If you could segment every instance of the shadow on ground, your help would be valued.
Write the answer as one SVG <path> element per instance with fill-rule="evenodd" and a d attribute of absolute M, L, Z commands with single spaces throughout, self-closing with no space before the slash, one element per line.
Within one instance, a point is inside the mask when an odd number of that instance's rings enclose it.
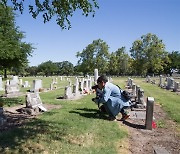
<path fill-rule="evenodd" d="M 81 116 L 88 118 L 98 119 L 102 119 L 107 120 L 107 115 L 102 113 L 97 109 L 82 108 L 77 108 L 74 110 L 69 112 L 69 113 L 78 114 Z"/>

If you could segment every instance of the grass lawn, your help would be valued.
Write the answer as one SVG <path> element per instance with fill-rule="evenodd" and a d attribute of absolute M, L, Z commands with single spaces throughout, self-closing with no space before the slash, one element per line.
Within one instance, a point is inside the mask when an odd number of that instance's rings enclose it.
<path fill-rule="evenodd" d="M 36 119 L 20 127 L 0 134 L 0 153 L 65 153 L 80 153 L 84 154 L 89 153 L 117 153 L 118 150 L 117 147 L 119 143 L 122 139 L 127 137 L 127 131 L 119 126 L 118 123 L 106 120 L 107 117 L 100 115 L 97 111 L 97 106 L 90 99 L 95 96 L 94 94 L 85 96 L 79 100 L 57 100 L 56 98 L 63 95 L 64 89 L 61 88 L 56 90 L 40 94 L 43 103 L 60 105 L 63 106 L 59 109 L 54 109 L 50 111 L 46 112 L 41 115 Z"/>
<path fill-rule="evenodd" d="M 96 95 L 93 94 L 85 96 L 81 99 L 77 100 L 57 100 L 56 98 L 64 94 L 64 88 L 60 88 L 56 90 L 43 93 L 39 93 L 43 102 L 43 103 L 60 105 L 63 106 L 59 109 L 54 109 L 44 113 L 25 125 L 24 125 L 19 128 L 13 129 L 9 131 L 3 132 L 0 133 L 0 153 L 50 153 L 62 153 L 73 154 L 71 153 L 86 154 L 94 153 L 103 154 L 114 154 L 118 153 L 118 148 L 119 143 L 128 138 L 128 132 L 117 123 L 119 122 L 114 122 L 106 120 L 106 116 L 100 115 L 97 111 L 97 106 L 90 99 Z M 155 102 L 161 104 L 168 113 L 173 120 L 180 124 L 180 96 L 172 92 L 167 91 L 149 83 L 144 83 L 145 79 L 139 78 L 134 78 L 134 82 L 139 85 L 143 88 L 145 92 L 145 96 L 150 96 L 155 98 Z M 113 82 L 123 88 L 125 86 L 127 78 L 120 78 L 113 78 Z M 53 78 L 43 78 L 43 85 L 49 86 Z M 64 87 L 68 82 L 66 81 L 62 81 L 58 83 L 60 87 Z M 33 80 L 29 77 L 29 81 Z"/>

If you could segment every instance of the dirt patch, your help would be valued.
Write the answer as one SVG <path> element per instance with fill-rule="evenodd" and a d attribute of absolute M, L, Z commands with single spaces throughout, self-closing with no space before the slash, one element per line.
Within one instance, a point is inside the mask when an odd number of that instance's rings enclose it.
<path fill-rule="evenodd" d="M 154 107 L 154 115 L 156 124 L 159 123 L 155 129 L 151 130 L 146 130 L 144 127 L 145 122 L 144 120 L 136 119 L 129 119 L 121 124 L 126 127 L 128 129 L 129 133 L 129 149 L 128 153 L 132 153 L 132 154 L 136 153 L 141 154 L 150 154 L 154 153 L 154 147 L 165 148 L 169 153 L 174 154 L 180 154 L 180 136 L 177 132 L 177 127 L 175 123 L 167 117 L 167 116 L 160 106 L 156 104 Z"/>
<path fill-rule="evenodd" d="M 33 115 L 23 114 L 17 111 L 21 110 L 20 109 L 25 107 L 25 105 L 21 105 L 13 107 L 8 107 L 4 108 L 4 116 L 6 117 L 6 121 L 7 121 L 5 124 L 0 127 L 0 132 L 7 131 L 12 129 L 16 127 L 22 126 L 23 125 L 30 120 L 36 118 L 38 115 L 43 113 L 44 112 L 40 112 L 36 115 Z M 57 108 L 55 109 L 60 108 L 62 107 L 60 105 L 44 104 L 43 105 L 48 111 Z"/>

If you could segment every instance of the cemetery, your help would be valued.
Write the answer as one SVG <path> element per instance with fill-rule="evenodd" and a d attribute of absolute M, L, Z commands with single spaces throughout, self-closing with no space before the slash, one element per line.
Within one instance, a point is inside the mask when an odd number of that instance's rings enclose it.
<path fill-rule="evenodd" d="M 121 142 L 117 151 L 128 153 L 131 151 L 133 153 L 138 152 L 142 150 L 148 153 L 153 152 L 178 153 L 179 149 L 179 139 L 177 130 L 179 125 L 174 123 L 171 119 L 178 119 L 179 117 L 179 111 L 176 112 L 177 115 L 171 115 L 168 117 L 161 107 L 162 103 L 155 100 L 163 101 L 165 98 L 158 98 L 156 91 L 159 91 L 159 96 L 167 88 L 160 88 L 160 84 L 161 78 L 156 78 L 156 83 L 157 85 L 147 82 L 147 79 L 143 78 L 129 77 L 125 78 L 119 77 L 110 77 L 109 80 L 114 83 L 120 85 L 120 87 L 127 90 L 131 96 L 131 103 L 130 116 L 128 120 L 122 122 L 120 121 L 108 123 L 107 117 L 98 113 L 97 106 L 90 100 L 95 95 L 92 91 L 91 87 L 95 84 L 94 80 L 98 75 L 97 70 L 95 70 L 95 76 L 79 77 L 72 76 L 70 77 L 62 76 L 43 78 L 44 77 L 28 78 L 20 78 L 22 83 L 26 80 L 27 87 L 22 84 L 18 84 L 19 87 L 18 92 L 21 92 L 21 96 L 17 93 L 17 89 L 12 90 L 13 95 L 5 96 L 6 89 L 3 85 L 2 88 L 1 94 L 3 99 L 18 99 L 19 97 L 22 101 L 9 107 L 4 104 L 0 109 L 1 120 L 0 123 L 1 128 L 0 130 L 2 134 L 7 131 L 20 130 L 24 130 L 30 127 L 36 135 L 41 134 L 41 129 L 45 129 L 43 135 L 50 136 L 45 132 L 50 130 L 50 128 L 43 128 L 44 125 L 52 125 L 53 121 L 47 122 L 40 118 L 51 118 L 52 114 L 57 114 L 60 123 L 64 121 L 62 118 L 71 119 L 75 122 L 71 123 L 73 129 L 83 129 L 83 123 L 89 127 L 97 124 L 110 126 L 114 123 L 118 123 L 116 125 L 122 129 L 118 130 L 124 135 L 127 133 L 132 137 L 128 139 L 128 147 L 125 143 Z M 92 134 L 83 137 L 75 131 L 74 138 L 73 136 L 61 135 L 61 133 L 65 133 L 61 125 L 55 125 L 60 133 L 57 137 L 61 138 L 64 136 L 72 147 L 76 147 L 77 143 L 82 148 L 89 144 L 89 138 L 93 139 Z M 172 96 L 175 92 L 178 98 L 180 94 L 172 89 L 173 90 L 166 90 L 166 95 L 172 98 L 172 103 L 174 102 Z M 34 149 L 40 152 L 45 150 L 47 148 L 43 147 L 40 149 Z M 85 124 L 83 120 L 89 121 L 89 124 Z M 7 80 L 2 82 L 6 87 Z M 28 125 L 33 124 L 36 130 Z M 148 89 L 154 86 L 154 90 L 152 91 Z M 56 84 L 56 88 L 50 86 Z M 92 145 L 97 142 L 94 139 Z M 85 129 L 80 131 L 86 131 L 90 131 Z M 70 148 L 68 153 L 72 153 Z M 111 131 L 106 133 L 110 135 Z M 2 146 L 5 143 L 0 142 Z M 57 142 L 55 138 L 52 140 Z M 34 144 L 32 140 L 30 144 Z M 70 128 L 65 128 L 70 131 Z M 94 129 L 92 133 L 96 132 Z M 54 81 L 56 77 L 56 83 Z"/>
<path fill-rule="evenodd" d="M 141 1 L 135 0 L 131 1 L 109 0 L 105 1 L 91 0 L 37 0 L 33 1 L 1 0 L 0 5 L 0 154 L 126 154 L 180 154 L 180 69 L 179 30 L 180 25 L 178 11 L 180 4 L 178 0 L 172 1 L 168 0 L 162 1 Z"/>

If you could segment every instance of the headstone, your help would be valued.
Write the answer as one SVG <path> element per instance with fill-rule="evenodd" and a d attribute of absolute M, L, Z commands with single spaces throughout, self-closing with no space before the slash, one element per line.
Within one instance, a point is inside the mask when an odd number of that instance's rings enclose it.
<path fill-rule="evenodd" d="M 5 92 L 6 96 L 8 94 L 13 94 L 18 93 L 20 89 L 19 90 L 19 86 L 18 83 L 14 80 L 10 80 L 10 84 L 9 82 L 6 82 L 5 88 Z"/>
<path fill-rule="evenodd" d="M 2 77 L 0 75 L 0 91 L 3 90 L 4 90 L 3 85 Z"/>
<path fill-rule="evenodd" d="M 98 75 L 98 69 L 94 69 L 94 81 L 96 85 L 97 80 L 99 76 Z"/>
<path fill-rule="evenodd" d="M 138 91 L 140 90 L 140 86 L 138 85 L 136 85 L 136 100 L 138 103 Z"/>
<path fill-rule="evenodd" d="M 35 108 L 39 108 L 43 111 L 47 111 L 47 109 L 43 107 L 43 105 L 41 99 L 39 95 L 39 93 L 30 93 L 26 95 L 26 108 L 30 108 L 34 109 Z"/>
<path fill-rule="evenodd" d="M 154 105 L 154 98 L 153 97 L 149 97 L 147 98 L 146 113 L 146 118 L 145 125 L 146 129 L 151 130 L 152 130 L 153 115 Z"/>
<path fill-rule="evenodd" d="M 163 87 L 162 75 L 160 75 L 159 78 L 159 86 L 162 87 Z"/>
<path fill-rule="evenodd" d="M 65 89 L 64 98 L 66 99 L 70 99 L 74 97 L 74 96 L 72 92 L 72 90 L 70 86 L 66 86 Z"/>
<path fill-rule="evenodd" d="M 132 89 L 132 96 L 135 97 L 136 97 L 136 86 L 133 82 Z"/>
<path fill-rule="evenodd" d="M 174 82 L 174 87 L 173 91 L 176 92 L 178 91 L 179 87 L 179 82 Z"/>
<path fill-rule="evenodd" d="M 42 80 L 36 79 L 34 80 L 33 81 L 33 87 L 32 91 L 37 92 L 42 88 Z"/>
<path fill-rule="evenodd" d="M 19 81 L 18 76 L 13 76 L 13 79 L 12 80 L 18 84 L 19 84 Z"/>
<path fill-rule="evenodd" d="M 19 85 L 21 86 L 23 84 L 23 80 L 21 79 L 19 79 Z"/>
<path fill-rule="evenodd" d="M 169 89 L 167 90 L 172 89 L 174 88 L 174 79 L 169 77 L 167 79 L 167 84 L 166 89 Z"/>
<path fill-rule="evenodd" d="M 29 82 L 27 81 L 25 81 L 23 85 L 24 88 L 30 87 Z"/>
<path fill-rule="evenodd" d="M 146 103 L 145 105 L 144 96 L 144 90 L 143 89 L 139 89 L 138 94 L 138 103 L 143 105 L 145 108 Z"/>

